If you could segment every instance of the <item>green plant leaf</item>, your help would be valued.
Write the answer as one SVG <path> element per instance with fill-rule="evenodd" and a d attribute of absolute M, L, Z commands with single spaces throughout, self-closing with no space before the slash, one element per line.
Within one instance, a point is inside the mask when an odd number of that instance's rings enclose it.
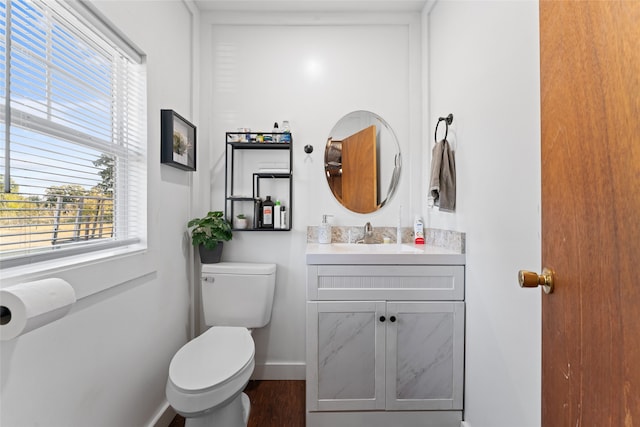
<path fill-rule="evenodd" d="M 232 232 L 231 225 L 224 218 L 223 211 L 210 211 L 204 218 L 194 218 L 187 223 L 187 227 L 191 229 L 192 244 L 195 246 L 203 245 L 209 249 L 215 248 L 219 242 L 232 240 Z"/>

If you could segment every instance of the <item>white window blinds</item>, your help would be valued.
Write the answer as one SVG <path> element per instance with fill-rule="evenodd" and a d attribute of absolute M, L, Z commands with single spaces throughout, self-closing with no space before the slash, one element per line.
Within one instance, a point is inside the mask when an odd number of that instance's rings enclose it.
<path fill-rule="evenodd" d="M 122 40 L 114 40 L 113 33 L 105 34 L 81 16 L 96 16 L 89 10 L 79 14 L 65 2 L 29 0 L 8 0 L 0 4 L 0 135 L 3 141 L 0 153 L 0 261 L 3 267 L 107 247 L 125 245 L 145 239 L 146 185 L 146 118 L 145 69 L 139 58 L 121 48 Z M 85 8 L 78 2 L 74 8 Z"/>

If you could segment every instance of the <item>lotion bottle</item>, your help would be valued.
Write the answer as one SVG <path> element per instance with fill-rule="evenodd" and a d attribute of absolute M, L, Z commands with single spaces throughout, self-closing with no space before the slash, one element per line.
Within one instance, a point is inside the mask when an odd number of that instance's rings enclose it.
<path fill-rule="evenodd" d="M 273 225 L 275 229 L 281 229 L 281 202 L 278 200 L 276 200 L 275 203 L 273 210 Z"/>
<path fill-rule="evenodd" d="M 423 245 L 425 244 L 424 233 L 424 226 L 422 220 L 419 216 L 415 216 L 414 226 L 414 230 L 415 244 L 418 245 Z"/>
<path fill-rule="evenodd" d="M 322 217 L 322 222 L 318 228 L 318 243 L 323 244 L 330 244 L 332 239 L 332 231 L 331 224 L 327 223 L 327 218 L 333 215 L 324 214 Z"/>

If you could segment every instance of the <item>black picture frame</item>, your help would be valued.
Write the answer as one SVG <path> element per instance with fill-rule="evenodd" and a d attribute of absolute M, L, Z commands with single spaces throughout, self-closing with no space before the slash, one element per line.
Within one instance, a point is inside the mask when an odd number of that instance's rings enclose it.
<path fill-rule="evenodd" d="M 173 110 L 163 109 L 161 112 L 161 163 L 169 165 L 187 171 L 196 171 L 196 127 L 191 123 Z"/>

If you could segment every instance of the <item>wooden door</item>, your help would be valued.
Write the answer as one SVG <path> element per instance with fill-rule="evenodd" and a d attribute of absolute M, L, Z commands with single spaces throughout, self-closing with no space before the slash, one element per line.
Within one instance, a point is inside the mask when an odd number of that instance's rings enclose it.
<path fill-rule="evenodd" d="M 540 5 L 542 161 L 542 264 L 556 271 L 554 294 L 543 295 L 542 390 L 542 427 L 566 426 L 627 427 L 640 425 L 640 205 L 640 1 L 542 1 Z"/>
<path fill-rule="evenodd" d="M 342 142 L 342 200 L 344 205 L 352 211 L 360 213 L 369 213 L 375 211 L 378 205 L 377 162 L 376 126 L 372 125 L 346 138 Z"/>

